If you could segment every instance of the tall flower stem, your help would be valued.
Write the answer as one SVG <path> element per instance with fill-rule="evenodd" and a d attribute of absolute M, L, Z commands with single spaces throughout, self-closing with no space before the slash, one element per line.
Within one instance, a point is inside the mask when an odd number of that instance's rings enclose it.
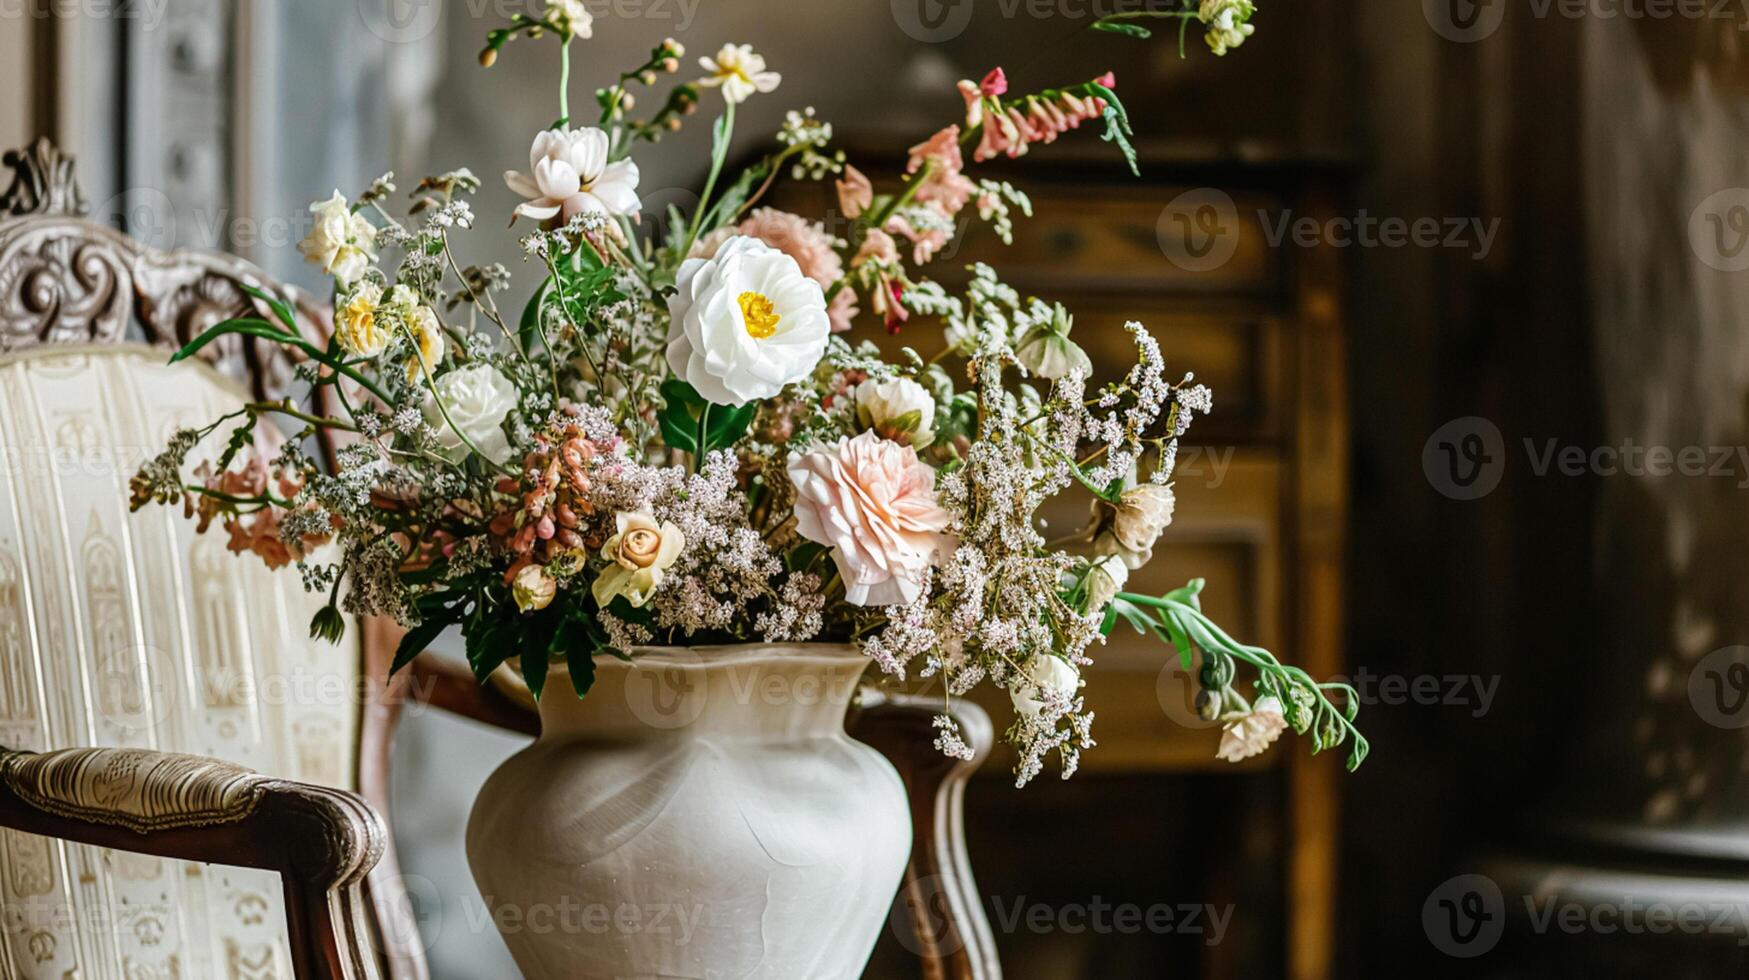
<path fill-rule="evenodd" d="M 720 122 L 713 150 L 712 163 L 699 203 L 690 226 L 682 258 L 689 253 L 700 232 L 705 214 L 710 208 L 710 200 L 723 167 L 733 132 L 735 117 L 735 103 L 728 102 Z"/>
<path fill-rule="evenodd" d="M 570 119 L 568 96 L 571 63 L 570 58 L 570 40 L 568 36 L 566 41 L 561 45 L 561 65 L 559 85 L 559 96 L 560 112 L 559 127 L 568 128 Z"/>

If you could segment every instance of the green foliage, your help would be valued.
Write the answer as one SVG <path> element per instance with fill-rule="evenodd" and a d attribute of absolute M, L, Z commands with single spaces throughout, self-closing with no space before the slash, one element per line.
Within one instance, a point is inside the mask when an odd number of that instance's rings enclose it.
<path fill-rule="evenodd" d="M 1267 650 L 1238 643 L 1202 612 L 1198 595 L 1205 581 L 1197 579 L 1158 598 L 1122 592 L 1112 605 L 1116 615 L 1128 620 L 1140 632 L 1151 633 L 1175 645 L 1184 668 L 1188 670 L 1197 648 L 1211 658 L 1233 658 L 1254 666 L 1259 672 L 1258 690 L 1276 697 L 1282 702 L 1285 720 L 1300 734 L 1313 733 L 1313 753 L 1351 743 L 1346 767 L 1353 772 L 1367 757 L 1371 746 L 1353 725 L 1359 706 L 1357 693 L 1345 683 L 1318 683 L 1302 669 L 1282 664 Z M 1327 697 L 1332 691 L 1343 696 L 1343 705 L 1339 709 Z"/>
<path fill-rule="evenodd" d="M 717 449 L 732 446 L 746 433 L 757 411 L 757 402 L 735 407 L 712 405 L 683 380 L 670 377 L 659 388 L 666 404 L 657 416 L 665 442 L 669 447 L 690 453 L 700 458 Z"/>

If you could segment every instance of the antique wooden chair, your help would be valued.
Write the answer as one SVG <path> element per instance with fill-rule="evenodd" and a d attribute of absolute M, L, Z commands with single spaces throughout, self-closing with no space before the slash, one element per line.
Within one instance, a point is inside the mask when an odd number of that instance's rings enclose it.
<path fill-rule="evenodd" d="M 17 176 L 0 202 L 0 544 L 0 976 L 22 980 L 81 978 L 424 978 L 428 971 L 387 828 L 391 739 L 408 697 L 511 730 L 534 734 L 538 719 L 510 694 L 477 685 L 465 667 L 427 654 L 391 681 L 385 671 L 398 635 L 391 624 L 358 623 L 342 650 L 306 638 L 313 603 L 293 574 L 274 575 L 163 508 L 128 513 L 127 478 L 181 424 L 206 421 L 251 399 L 278 399 L 295 381 L 295 364 L 283 350 L 237 336 L 207 349 L 206 361 L 166 365 L 166 354 L 222 317 L 264 313 L 243 284 L 289 298 L 311 336 L 326 341 L 326 306 L 231 256 L 189 251 L 160 252 L 85 219 L 70 161 L 41 139 L 28 151 L 5 155 Z M 945 759 L 931 747 L 934 705 L 870 693 L 852 721 L 852 731 L 891 758 L 912 793 L 916 843 L 904 893 L 916 929 L 902 937 L 926 977 L 987 978 L 1000 975 L 961 838 L 962 785 L 976 764 Z M 992 741 L 989 718 L 969 704 L 959 721 L 981 754 Z"/>

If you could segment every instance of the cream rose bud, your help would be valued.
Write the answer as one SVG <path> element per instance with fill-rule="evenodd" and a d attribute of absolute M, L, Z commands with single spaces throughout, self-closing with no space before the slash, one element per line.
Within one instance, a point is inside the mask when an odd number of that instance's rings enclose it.
<path fill-rule="evenodd" d="M 512 584 L 512 595 L 520 611 L 525 613 L 545 609 L 556 596 L 557 586 L 556 580 L 540 565 L 530 564 L 521 569 L 514 578 Z"/>
<path fill-rule="evenodd" d="M 846 591 L 846 601 L 854 605 L 880 606 L 910 603 L 921 593 L 929 569 L 952 543 L 944 531 L 951 525 L 952 516 L 939 506 L 934 491 L 934 471 L 919 460 L 914 449 L 866 432 L 791 457 L 786 468 L 797 495 L 794 507 L 798 533 L 806 539 L 829 546 Z"/>
<path fill-rule="evenodd" d="M 616 533 L 603 546 L 600 556 L 612 563 L 595 579 L 592 589 L 597 604 L 604 608 L 616 597 L 624 594 L 633 607 L 642 607 L 664 580 L 667 569 L 673 565 L 684 549 L 685 537 L 674 523 L 658 523 L 651 514 L 632 512 L 622 512 L 616 515 Z"/>
<path fill-rule="evenodd" d="M 376 257 L 374 246 L 377 230 L 364 216 L 352 213 L 346 199 L 336 190 L 330 199 L 313 203 L 309 209 L 315 217 L 311 232 L 298 246 L 307 261 L 320 267 L 343 287 L 349 286 L 366 272 Z"/>
<path fill-rule="evenodd" d="M 518 403 L 516 387 L 490 364 L 479 363 L 451 371 L 435 379 L 436 397 L 427 396 L 423 409 L 425 421 L 436 433 L 436 439 L 449 458 L 459 461 L 469 455 L 469 441 L 481 454 L 494 462 L 502 464 L 510 458 L 512 449 L 502 423 Z"/>
<path fill-rule="evenodd" d="M 688 259 L 679 270 L 676 292 L 668 300 L 671 320 L 666 357 L 670 368 L 711 403 L 733 407 L 775 396 L 789 384 L 807 378 L 825 353 L 831 327 L 823 291 L 817 282 L 803 275 L 794 258 L 750 236 L 734 236 L 723 243 L 711 259 Z"/>
<path fill-rule="evenodd" d="M 389 331 L 378 318 L 378 310 L 383 298 L 383 289 L 375 282 L 364 282 L 347 297 L 335 315 L 335 338 L 341 349 L 352 355 L 369 358 L 380 355 L 391 339 Z"/>
<path fill-rule="evenodd" d="M 850 394 L 860 424 L 871 429 L 883 437 L 919 448 L 929 445 L 934 437 L 933 425 L 936 409 L 935 399 L 920 383 L 908 378 L 896 378 L 883 381 L 866 381 L 853 388 Z"/>
<path fill-rule="evenodd" d="M 1286 731 L 1287 725 L 1281 702 L 1275 696 L 1264 696 L 1255 703 L 1249 712 L 1239 716 L 1225 725 L 1217 753 L 1218 759 L 1236 763 L 1264 752 Z"/>
<path fill-rule="evenodd" d="M 1072 698 L 1082 682 L 1076 668 L 1061 658 L 1047 654 L 1035 654 L 1027 663 L 1020 678 L 1013 682 L 1010 688 L 1011 699 L 1017 713 L 1031 720 L 1039 718 L 1047 700 L 1063 701 Z"/>
<path fill-rule="evenodd" d="M 1119 556 L 1113 555 L 1097 559 L 1091 564 L 1086 577 L 1087 609 L 1091 614 L 1101 612 L 1126 585 L 1130 569 Z"/>

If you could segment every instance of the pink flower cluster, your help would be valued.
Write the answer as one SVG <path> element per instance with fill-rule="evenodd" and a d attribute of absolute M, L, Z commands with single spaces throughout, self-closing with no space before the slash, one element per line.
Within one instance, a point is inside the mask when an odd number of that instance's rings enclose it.
<path fill-rule="evenodd" d="M 233 503 L 213 496 L 190 493 L 186 505 L 187 517 L 198 516 L 197 532 L 204 533 L 215 518 L 223 515 L 223 525 L 229 536 L 227 549 L 237 554 L 254 553 L 271 569 L 282 568 L 325 542 L 328 535 L 311 535 L 289 543 L 282 539 L 281 524 L 288 511 L 270 502 L 249 513 L 235 512 Z M 236 499 L 256 499 L 266 494 L 271 482 L 280 500 L 291 500 L 301 488 L 301 483 L 282 472 L 271 472 L 260 454 L 253 454 L 242 468 L 214 472 L 210 462 L 203 462 L 192 471 L 196 480 L 209 491 Z"/>
<path fill-rule="evenodd" d="M 1078 128 L 1084 121 L 1101 119 L 1108 103 L 1097 96 L 1080 96 L 1061 90 L 1048 96 L 1027 96 L 1005 106 L 1001 98 L 1007 91 L 1007 81 L 1002 69 L 997 67 L 978 84 L 963 79 L 958 86 L 967 106 L 967 125 L 973 127 L 982 126 L 981 138 L 973 159 L 980 162 L 999 156 L 1020 157 L 1033 143 L 1052 143 L 1065 132 Z M 1110 71 L 1095 81 L 1108 89 L 1115 88 L 1115 76 Z"/>

